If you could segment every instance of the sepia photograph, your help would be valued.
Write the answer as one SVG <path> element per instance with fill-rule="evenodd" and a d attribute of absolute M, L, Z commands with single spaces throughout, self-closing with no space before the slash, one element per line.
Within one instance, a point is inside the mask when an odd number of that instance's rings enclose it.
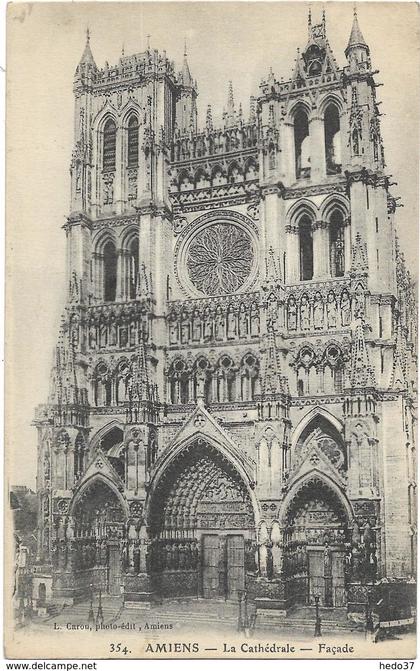
<path fill-rule="evenodd" d="M 415 2 L 92 2 L 11 2 L 7 9 L 6 403 L 4 632 L 6 658 L 62 659 L 412 659 L 416 657 L 417 475 L 417 331 L 419 159 L 419 8 Z"/>

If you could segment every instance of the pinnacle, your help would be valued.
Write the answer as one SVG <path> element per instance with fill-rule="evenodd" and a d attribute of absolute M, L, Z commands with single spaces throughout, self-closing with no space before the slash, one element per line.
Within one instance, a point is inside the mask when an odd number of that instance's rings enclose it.
<path fill-rule="evenodd" d="M 182 74 L 182 81 L 184 86 L 192 87 L 194 84 L 191 74 L 187 58 L 187 46 L 186 41 L 185 39 L 184 46 L 184 55 L 183 66 L 181 76 Z"/>
<path fill-rule="evenodd" d="M 91 50 L 90 43 L 90 32 L 88 27 L 86 30 L 86 42 L 85 46 L 79 65 L 92 65 L 96 70 L 96 64 Z"/>
<path fill-rule="evenodd" d="M 212 108 L 210 104 L 207 106 L 206 119 L 206 127 L 209 131 L 213 130 L 213 129 Z"/>
<path fill-rule="evenodd" d="M 364 38 L 359 25 L 358 20 L 356 6 L 354 9 L 354 15 L 352 28 L 348 43 L 347 48 L 358 46 L 368 46 Z"/>
<path fill-rule="evenodd" d="M 234 104 L 233 85 L 231 80 L 229 81 L 228 96 L 228 101 L 227 103 L 228 109 L 234 110 Z"/>

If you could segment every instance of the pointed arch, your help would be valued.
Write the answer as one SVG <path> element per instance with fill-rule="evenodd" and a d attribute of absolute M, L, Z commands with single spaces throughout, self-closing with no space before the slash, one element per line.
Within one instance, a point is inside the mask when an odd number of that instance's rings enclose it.
<path fill-rule="evenodd" d="M 179 171 L 178 182 L 178 187 L 180 191 L 192 190 L 193 188 L 193 181 L 192 177 L 186 168 Z"/>
<path fill-rule="evenodd" d="M 76 488 L 69 509 L 69 516 L 73 515 L 74 511 L 85 491 L 91 487 L 95 483 L 100 482 L 110 489 L 116 497 L 119 502 L 127 519 L 129 515 L 129 507 L 127 501 L 115 483 L 107 474 L 97 472 L 99 473 L 94 473 L 89 477 L 81 482 L 80 486 Z"/>
<path fill-rule="evenodd" d="M 244 180 L 242 169 L 240 165 L 237 160 L 234 160 L 229 163 L 228 168 L 227 175 L 228 179 L 228 183 L 233 183 Z M 234 173 L 235 169 L 237 171 L 236 176 Z"/>
<path fill-rule="evenodd" d="M 98 430 L 91 438 L 90 445 L 93 451 L 98 448 L 105 437 L 108 434 L 115 428 L 120 429 L 123 433 L 124 427 L 123 423 L 117 420 L 113 419 Z"/>
<path fill-rule="evenodd" d="M 312 110 L 310 105 L 307 101 L 300 99 L 296 99 L 291 101 L 287 110 L 286 115 L 285 121 L 293 124 L 297 113 L 301 110 L 307 114 L 309 120 Z"/>
<path fill-rule="evenodd" d="M 205 188 L 209 186 L 210 186 L 210 181 L 208 175 L 205 170 L 201 167 L 195 172 L 194 179 L 194 186 L 196 189 L 199 188 Z"/>
<path fill-rule="evenodd" d="M 316 421 L 322 419 L 328 423 L 341 435 L 343 434 L 344 426 L 343 422 L 326 409 L 317 406 L 312 409 L 303 417 L 301 419 L 294 430 L 291 439 L 291 445 L 292 453 L 296 448 L 297 442 L 304 431 L 308 426 Z"/>
<path fill-rule="evenodd" d="M 96 128 L 97 132 L 101 133 L 108 118 L 112 118 L 116 125 L 118 125 L 118 111 L 112 104 L 108 99 L 107 101 L 101 110 L 99 110 L 93 120 L 92 124 L 93 128 Z"/>
<path fill-rule="evenodd" d="M 140 104 L 134 99 L 130 99 L 126 103 L 121 110 L 120 115 L 122 126 L 126 127 L 131 116 L 134 113 L 137 117 L 139 125 L 140 123 L 140 119 L 142 115 L 142 109 Z"/>
<path fill-rule="evenodd" d="M 318 107 L 318 112 L 323 116 L 325 113 L 327 107 L 331 104 L 335 105 L 340 115 L 344 113 L 344 106 L 343 99 L 336 93 L 332 92 L 328 92 L 327 94 L 323 96 L 319 102 Z"/>
<path fill-rule="evenodd" d="M 287 224 L 298 229 L 299 239 L 299 276 L 301 280 L 308 280 L 312 279 L 314 266 L 313 259 L 313 243 L 312 230 L 314 222 L 318 219 L 318 210 L 315 204 L 308 199 L 303 198 L 290 207 L 286 215 Z"/>
<path fill-rule="evenodd" d="M 123 295 L 132 300 L 136 298 L 138 282 L 139 268 L 139 236 L 138 225 L 133 224 L 127 227 L 122 233 L 120 241 L 121 249 L 126 251 L 121 264 L 122 283 L 124 288 Z"/>
<path fill-rule="evenodd" d="M 348 198 L 347 198 L 341 194 L 336 193 L 328 195 L 321 203 L 319 209 L 320 216 L 323 221 L 329 221 L 331 215 L 335 210 L 339 210 L 342 214 L 345 220 L 349 217 L 350 213 L 350 204 Z"/>
<path fill-rule="evenodd" d="M 99 231 L 92 241 L 92 245 L 94 253 L 102 254 L 104 250 L 105 245 L 110 242 L 116 246 L 116 238 L 114 233 L 111 229 L 107 228 L 107 229 Z"/>
<path fill-rule="evenodd" d="M 194 443 L 200 440 L 207 444 L 210 448 L 219 454 L 223 460 L 227 461 L 240 478 L 246 490 L 251 502 L 254 515 L 255 525 L 259 525 L 260 515 L 260 511 L 254 488 L 254 475 L 251 471 L 250 466 L 243 462 L 240 453 L 236 454 L 230 446 L 227 440 L 223 442 L 205 434 L 198 429 L 195 433 L 163 453 L 155 463 L 155 469 L 149 487 L 149 494 L 146 506 L 146 515 L 149 519 L 151 504 L 154 500 L 157 489 L 167 473 L 170 472 L 172 466 L 181 455 L 188 450 L 193 448 Z"/>
<path fill-rule="evenodd" d="M 245 163 L 244 168 L 244 178 L 246 181 L 249 180 L 253 180 L 257 178 L 258 176 L 258 167 L 256 162 L 254 158 L 250 156 Z"/>
<path fill-rule="evenodd" d="M 297 479 L 291 484 L 290 488 L 285 497 L 280 508 L 279 518 L 282 526 L 285 527 L 286 517 L 289 510 L 300 490 L 313 479 L 317 479 L 326 487 L 333 492 L 346 514 L 349 527 L 353 525 L 354 515 L 353 510 L 350 502 L 345 493 L 330 476 L 316 468 L 311 470 Z"/>
<path fill-rule="evenodd" d="M 306 198 L 302 198 L 292 205 L 287 211 L 286 216 L 287 223 L 293 226 L 296 226 L 300 218 L 305 214 L 310 217 L 313 222 L 318 218 L 319 213 L 318 209 L 314 203 L 310 200 Z"/>
<path fill-rule="evenodd" d="M 226 175 L 221 164 L 217 164 L 212 168 L 211 175 L 211 187 L 216 186 L 222 184 L 226 184 L 227 178 L 226 180 Z"/>
<path fill-rule="evenodd" d="M 128 250 L 133 240 L 139 238 L 139 234 L 138 225 L 134 224 L 125 227 L 121 235 L 120 242 L 121 249 Z"/>

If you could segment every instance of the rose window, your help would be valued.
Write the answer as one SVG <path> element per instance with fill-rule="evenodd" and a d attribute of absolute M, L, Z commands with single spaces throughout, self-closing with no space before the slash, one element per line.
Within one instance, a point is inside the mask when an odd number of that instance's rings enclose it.
<path fill-rule="evenodd" d="M 241 227 L 231 223 L 220 223 L 205 228 L 196 234 L 189 245 L 187 253 L 187 269 L 189 277 L 196 289 L 208 295 L 216 295 L 236 292 L 242 287 L 249 277 L 252 269 L 254 257 L 252 239 Z"/>

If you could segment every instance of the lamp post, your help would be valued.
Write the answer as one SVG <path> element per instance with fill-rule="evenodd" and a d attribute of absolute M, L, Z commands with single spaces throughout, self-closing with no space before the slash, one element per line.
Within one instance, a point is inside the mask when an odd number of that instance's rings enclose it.
<path fill-rule="evenodd" d="M 96 624 L 103 624 L 104 620 L 103 616 L 102 601 L 102 589 L 100 586 L 99 591 L 99 598 L 98 609 L 96 619 Z"/>
<path fill-rule="evenodd" d="M 248 621 L 247 604 L 247 597 L 246 590 L 238 590 L 238 631 L 241 632 L 248 630 L 249 625 Z"/>
<path fill-rule="evenodd" d="M 90 584 L 90 607 L 88 617 L 88 624 L 93 624 L 95 619 L 94 615 L 93 606 L 93 586 L 94 585 Z"/>
<path fill-rule="evenodd" d="M 319 594 L 315 594 L 314 596 L 315 606 L 315 624 L 314 637 L 320 637 L 322 636 L 321 629 L 321 618 L 319 614 L 319 604 L 320 598 Z"/>
<path fill-rule="evenodd" d="M 366 613 L 366 633 L 372 633 L 374 628 L 373 623 L 372 611 L 371 604 L 371 590 L 368 590 L 367 592 L 366 607 L 365 605 Z"/>

